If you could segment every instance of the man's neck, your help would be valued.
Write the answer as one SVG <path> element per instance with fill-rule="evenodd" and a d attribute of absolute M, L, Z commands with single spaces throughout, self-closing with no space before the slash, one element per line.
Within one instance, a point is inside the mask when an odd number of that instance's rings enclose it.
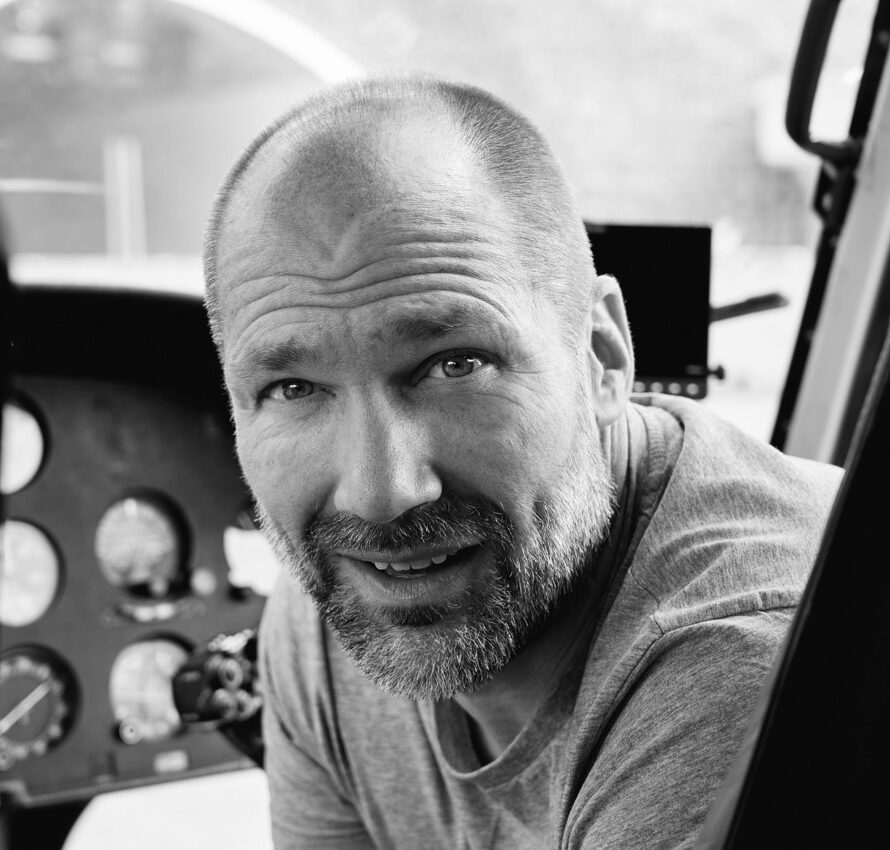
<path fill-rule="evenodd" d="M 597 557 L 592 574 L 582 579 L 576 592 L 551 615 L 546 628 L 523 648 L 512 661 L 489 682 L 472 693 L 455 695 L 455 701 L 466 713 L 470 721 L 471 735 L 478 756 L 483 763 L 494 760 L 503 752 L 529 722 L 571 664 L 579 662 L 579 652 L 588 645 L 596 625 L 596 613 L 606 588 L 599 579 L 610 574 L 624 556 L 622 522 L 631 520 L 618 507 L 614 518 L 608 541 Z M 620 507 L 627 486 L 628 432 L 626 420 L 603 434 L 603 450 L 610 461 Z"/>
<path fill-rule="evenodd" d="M 552 616 L 545 630 L 526 645 L 515 658 L 488 683 L 470 694 L 457 694 L 454 701 L 468 714 L 473 743 L 481 762 L 486 763 L 498 757 L 530 721 L 567 669 L 570 661 L 578 659 L 581 643 L 588 644 L 593 623 L 583 617 L 582 611 L 590 609 L 593 600 L 579 598 L 590 595 L 578 593 Z"/>

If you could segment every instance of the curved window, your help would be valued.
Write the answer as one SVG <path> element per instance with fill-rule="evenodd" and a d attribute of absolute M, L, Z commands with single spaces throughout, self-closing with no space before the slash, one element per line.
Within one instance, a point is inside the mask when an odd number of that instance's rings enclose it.
<path fill-rule="evenodd" d="M 735 2 L 692 0 L 668 4 L 634 1 L 453 0 L 320 3 L 300 0 L 0 0 L 0 135 L 0 189 L 17 279 L 63 280 L 200 289 L 200 238 L 216 186 L 243 146 L 278 113 L 328 82 L 374 70 L 416 68 L 477 83 L 512 102 L 543 127 L 564 164 L 585 217 L 600 223 L 693 223 L 713 226 L 712 303 L 719 305 L 777 291 L 791 303 L 783 309 L 713 326 L 710 365 L 724 365 L 728 378 L 712 384 L 709 401 L 757 434 L 768 436 L 809 277 L 816 222 L 810 208 L 816 161 L 794 149 L 781 126 L 789 69 L 806 6 L 804 0 Z M 848 117 L 874 2 L 843 3 L 817 108 L 817 126 L 842 128 Z"/>

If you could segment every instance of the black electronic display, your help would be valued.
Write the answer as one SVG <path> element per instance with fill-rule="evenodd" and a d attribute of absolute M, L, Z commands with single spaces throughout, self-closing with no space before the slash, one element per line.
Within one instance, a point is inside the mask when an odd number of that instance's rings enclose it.
<path fill-rule="evenodd" d="M 624 294 L 635 350 L 637 391 L 656 391 L 702 398 L 707 392 L 711 243 L 711 229 L 704 226 L 602 225 L 586 222 L 597 272 L 616 277 Z"/>

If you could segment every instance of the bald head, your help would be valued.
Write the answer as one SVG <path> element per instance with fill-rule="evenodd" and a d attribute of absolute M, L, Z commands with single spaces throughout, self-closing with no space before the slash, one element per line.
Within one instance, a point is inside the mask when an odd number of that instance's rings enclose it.
<path fill-rule="evenodd" d="M 216 344 L 222 346 L 219 270 L 230 250 L 248 251 L 271 231 L 290 229 L 303 251 L 302 262 L 320 261 L 359 213 L 376 216 L 385 228 L 386 219 L 406 203 L 434 208 L 447 200 L 457 206 L 488 201 L 491 213 L 509 233 L 533 291 L 555 302 L 561 312 L 581 314 L 589 306 L 596 280 L 585 231 L 563 176 L 545 140 L 529 121 L 489 94 L 472 87 L 421 77 L 385 77 L 368 79 L 327 90 L 281 117 L 251 144 L 228 175 L 216 199 L 206 234 L 204 259 L 208 310 Z"/>
<path fill-rule="evenodd" d="M 438 221 L 430 225 L 430 237 L 443 236 L 458 223 L 460 212 L 473 205 L 488 205 L 483 217 L 503 222 L 510 214 L 491 185 L 490 177 L 461 137 L 451 117 L 410 103 L 374 103 L 339 118 L 335 132 L 328 126 L 302 126 L 298 143 L 284 130 L 268 140 L 232 192 L 220 226 L 217 261 L 225 264 L 228 253 L 278 239 L 282 250 L 289 246 L 298 255 L 301 270 L 324 278 L 326 266 L 351 237 L 359 238 L 357 227 L 379 231 L 396 228 L 406 220 L 417 227 L 425 213 L 434 214 Z M 237 239 L 226 239 L 225 234 L 237 234 Z"/>

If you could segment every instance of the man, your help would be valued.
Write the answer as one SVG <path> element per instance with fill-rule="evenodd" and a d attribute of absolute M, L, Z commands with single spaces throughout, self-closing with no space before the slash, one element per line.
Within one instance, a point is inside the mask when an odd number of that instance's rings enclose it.
<path fill-rule="evenodd" d="M 763 678 L 776 654 L 814 557 L 838 479 L 837 470 L 784 457 L 685 401 L 653 396 L 629 402 L 634 357 L 618 284 L 595 273 L 582 223 L 549 148 L 529 122 L 483 91 L 424 78 L 375 78 L 328 91 L 280 119 L 253 143 L 225 182 L 209 225 L 206 258 L 209 315 L 231 399 L 239 457 L 267 534 L 290 573 L 270 598 L 263 623 L 264 725 L 274 835 L 277 847 L 519 848 L 689 846 L 736 751 Z"/>

